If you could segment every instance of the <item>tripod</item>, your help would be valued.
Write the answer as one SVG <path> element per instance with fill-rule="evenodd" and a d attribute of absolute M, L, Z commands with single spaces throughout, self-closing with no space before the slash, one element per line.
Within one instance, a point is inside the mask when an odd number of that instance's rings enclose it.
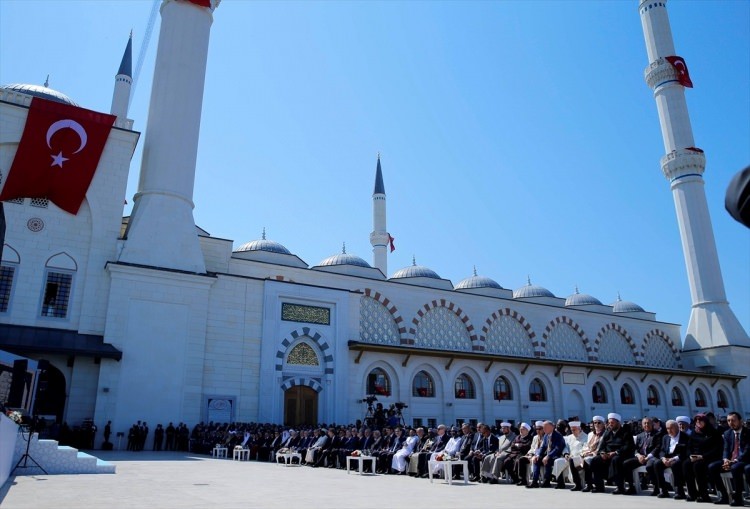
<path fill-rule="evenodd" d="M 374 423 L 375 425 L 374 410 L 372 403 L 368 403 L 368 407 L 367 408 L 366 413 L 363 419 L 363 424 L 368 427 L 373 427 Z"/>
<path fill-rule="evenodd" d="M 33 423 L 31 426 L 19 426 L 19 432 L 23 437 L 24 431 L 24 427 L 28 430 L 28 438 L 24 440 L 26 440 L 26 448 L 25 452 L 21 457 L 11 472 L 11 476 L 18 468 L 34 468 L 34 466 L 27 465 L 29 460 L 46 475 L 48 475 L 47 471 L 29 454 L 30 445 L 34 430 Z M 23 465 L 20 464 L 23 462 Z"/>

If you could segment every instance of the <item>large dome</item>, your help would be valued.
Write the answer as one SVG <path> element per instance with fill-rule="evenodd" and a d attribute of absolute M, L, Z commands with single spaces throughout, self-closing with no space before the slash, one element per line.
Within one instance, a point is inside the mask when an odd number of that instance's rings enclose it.
<path fill-rule="evenodd" d="M 577 286 L 575 292 L 575 293 L 567 297 L 565 304 L 566 307 L 574 306 L 597 305 L 602 305 L 601 301 L 592 296 L 588 294 L 583 293 L 579 293 Z"/>
<path fill-rule="evenodd" d="M 554 294 L 547 289 L 541 286 L 535 285 L 533 286 L 529 278 L 527 285 L 524 286 L 513 291 L 513 298 L 516 299 L 530 298 L 541 297 L 555 297 Z"/>
<path fill-rule="evenodd" d="M 363 259 L 355 255 L 343 252 L 343 253 L 331 256 L 321 261 L 317 266 L 328 266 L 349 265 L 370 268 L 372 267 Z"/>
<path fill-rule="evenodd" d="M 473 276 L 461 280 L 455 287 L 456 290 L 467 289 L 489 288 L 502 289 L 501 285 L 489 277 L 477 275 L 476 269 L 475 268 Z"/>
<path fill-rule="evenodd" d="M 617 301 L 612 304 L 614 314 L 615 313 L 644 312 L 645 311 L 642 307 L 635 303 L 630 301 L 624 301 L 618 296 Z"/>
<path fill-rule="evenodd" d="M 434 271 L 424 266 L 417 265 L 415 259 L 413 259 L 413 265 L 400 269 L 393 274 L 390 279 L 412 278 L 417 277 L 422 277 L 436 279 L 441 279 L 439 275 Z"/>
<path fill-rule="evenodd" d="M 46 99 L 52 101 L 71 105 L 78 106 L 74 101 L 64 94 L 45 86 L 28 84 L 8 84 L 0 86 L 0 89 L 12 91 Z"/>

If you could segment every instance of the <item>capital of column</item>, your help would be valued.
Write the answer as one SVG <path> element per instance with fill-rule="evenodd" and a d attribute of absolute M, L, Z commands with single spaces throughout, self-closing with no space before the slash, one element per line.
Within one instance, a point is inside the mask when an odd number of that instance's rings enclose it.
<path fill-rule="evenodd" d="M 677 82 L 678 78 L 678 74 L 674 67 L 663 57 L 659 57 L 658 59 L 648 65 L 644 71 L 644 78 L 648 86 L 653 90 L 662 84 L 673 81 Z"/>
<path fill-rule="evenodd" d="M 662 170 L 667 180 L 672 181 L 678 178 L 690 175 L 702 176 L 705 169 L 706 161 L 704 153 L 691 149 L 679 149 L 665 155 L 661 159 L 661 164 Z"/>

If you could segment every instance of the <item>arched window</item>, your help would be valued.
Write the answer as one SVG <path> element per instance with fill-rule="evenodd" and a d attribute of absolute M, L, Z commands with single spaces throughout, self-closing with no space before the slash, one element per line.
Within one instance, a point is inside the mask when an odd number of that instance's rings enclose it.
<path fill-rule="evenodd" d="M 529 387 L 529 397 L 530 401 L 537 402 L 542 402 L 547 401 L 546 389 L 544 383 L 538 378 L 534 378 Z"/>
<path fill-rule="evenodd" d="M 375 368 L 368 374 L 367 383 L 367 394 L 382 396 L 391 396 L 391 382 L 386 372 L 380 368 Z"/>
<path fill-rule="evenodd" d="M 684 399 L 682 393 L 678 387 L 673 387 L 671 393 L 672 405 L 675 406 L 684 406 Z"/>
<path fill-rule="evenodd" d="M 695 403 L 696 407 L 706 407 L 707 405 L 707 400 L 704 392 L 701 388 L 697 388 L 695 392 Z"/>
<path fill-rule="evenodd" d="M 435 391 L 433 379 L 426 371 L 421 371 L 415 375 L 413 382 L 413 388 L 412 395 L 416 397 L 435 397 Z"/>
<path fill-rule="evenodd" d="M 654 405 L 659 406 L 660 402 L 659 394 L 657 390 L 653 385 L 649 385 L 647 389 L 647 403 L 650 405 Z"/>
<path fill-rule="evenodd" d="M 729 405 L 728 399 L 726 393 L 722 390 L 721 389 L 717 391 L 717 406 L 723 410 L 725 410 Z"/>
<path fill-rule="evenodd" d="M 296 345 L 289 353 L 287 357 L 287 364 L 293 365 L 314 366 L 319 366 L 320 364 L 317 354 L 311 346 L 303 342 Z"/>
<path fill-rule="evenodd" d="M 597 381 L 592 388 L 592 399 L 594 403 L 607 403 L 607 397 L 606 392 L 602 383 Z"/>
<path fill-rule="evenodd" d="M 512 387 L 507 378 L 503 376 L 500 376 L 496 378 L 494 385 L 494 395 L 495 399 L 499 401 L 508 400 L 513 400 Z"/>
<path fill-rule="evenodd" d="M 620 391 L 620 395 L 621 403 L 629 405 L 635 403 L 634 392 L 629 384 L 624 384 Z"/>
<path fill-rule="evenodd" d="M 469 376 L 465 374 L 460 374 L 457 378 L 455 382 L 455 397 L 458 399 L 475 399 L 476 397 L 475 387 L 473 381 Z"/>

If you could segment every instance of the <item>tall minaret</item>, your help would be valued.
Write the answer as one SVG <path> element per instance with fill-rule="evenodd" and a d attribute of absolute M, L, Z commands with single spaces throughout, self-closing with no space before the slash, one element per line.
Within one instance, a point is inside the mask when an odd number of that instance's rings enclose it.
<path fill-rule="evenodd" d="M 130 98 L 132 82 L 132 30 L 131 32 L 122 59 L 118 72 L 115 78 L 115 83 L 110 113 L 122 119 L 127 118 L 127 114 Z"/>
<path fill-rule="evenodd" d="M 670 182 L 676 210 L 692 299 L 692 310 L 683 348 L 687 351 L 729 346 L 750 346 L 750 340 L 730 308 L 726 298 L 704 187 L 703 175 L 706 160 L 703 151 L 695 147 L 686 101 L 684 87 L 679 80 L 678 67 L 686 76 L 687 70 L 683 60 L 670 58 L 676 56 L 665 0 L 640 0 L 639 8 L 649 61 L 645 74 L 646 83 L 652 88 L 656 101 L 666 155 L 661 160 L 662 171 Z"/>
<path fill-rule="evenodd" d="M 205 264 L 192 214 L 197 151 L 210 31 L 215 10 L 221 0 L 210 0 L 210 7 L 205 7 L 209 0 L 163 0 L 160 10 L 162 20 L 158 45 L 138 190 L 134 198 L 134 207 L 126 233 L 126 240 L 120 261 L 205 274 Z"/>
<path fill-rule="evenodd" d="M 380 160 L 380 154 L 378 154 L 375 181 L 373 195 L 373 230 L 370 236 L 370 241 L 373 248 L 373 265 L 388 278 L 387 265 L 387 250 L 389 242 L 389 236 L 386 225 L 386 197 Z"/>

